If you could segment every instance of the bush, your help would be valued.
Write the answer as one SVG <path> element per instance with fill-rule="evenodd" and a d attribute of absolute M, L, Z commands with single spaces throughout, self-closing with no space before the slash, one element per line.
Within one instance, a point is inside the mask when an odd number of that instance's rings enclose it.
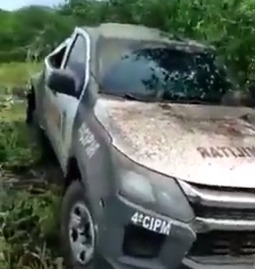
<path fill-rule="evenodd" d="M 31 130 L 27 129 L 24 120 L 25 108 L 24 103 L 12 104 L 3 101 L 4 99 L 0 101 L 0 161 L 1 165 L 0 196 L 0 268 L 17 269 L 57 269 L 56 259 L 59 255 L 58 250 L 58 215 L 61 198 L 61 190 L 54 185 L 48 183 L 45 177 L 45 174 L 41 172 L 38 166 L 40 161 L 40 150 L 32 139 Z"/>
<path fill-rule="evenodd" d="M 55 10 L 37 7 L 30 7 L 14 12 L 1 12 L 0 39 L 0 61 L 11 60 L 19 61 L 23 59 L 24 53 L 18 48 L 24 48 L 28 46 L 35 49 L 39 48 L 44 50 L 46 46 L 53 46 L 68 35 L 76 25 L 91 25 L 109 21 L 142 24 L 162 29 L 170 33 L 192 38 L 211 43 L 217 47 L 220 55 L 222 55 L 227 63 L 231 68 L 241 84 L 253 77 L 255 53 L 255 49 L 253 44 L 255 39 L 255 33 L 254 29 L 255 17 L 254 1 L 250 0 L 216 0 L 212 1 L 204 0 L 160 0 L 114 0 L 102 1 L 80 0 L 67 0 L 65 4 L 59 7 Z M 40 56 L 43 57 L 47 50 Z"/>
<path fill-rule="evenodd" d="M 5 198 L 1 203 L 0 210 L 2 213 L 0 217 L 0 221 L 2 229 L 2 233 L 0 237 L 2 242 L 2 261 L 4 268 L 15 269 L 35 268 L 36 269 L 53 269 L 57 268 L 56 262 L 54 261 L 59 254 L 58 251 L 58 215 L 60 203 L 60 196 L 58 191 L 54 191 L 55 187 L 45 185 L 44 188 L 38 188 L 26 186 L 27 190 L 25 190 L 25 186 L 23 186 L 24 190 L 17 189 L 5 186 L 6 195 L 2 194 Z M 56 249 L 55 253 L 49 250 L 49 246 Z M 46 189 L 52 189 L 50 191 Z"/>
<path fill-rule="evenodd" d="M 128 0 L 91 1 L 89 0 L 69 0 L 62 8 L 63 13 L 76 17 L 80 24 L 96 24 L 103 21 L 112 21 L 142 24 L 162 29 L 171 33 L 211 43 L 216 46 L 220 54 L 231 68 L 236 76 L 239 78 L 239 82 L 243 83 L 253 75 L 255 52 L 254 42 L 255 38 L 255 33 L 254 29 L 255 17 L 254 1 L 250 0 L 216 0 L 212 1 L 204 0 L 196 0 L 192 1 L 188 0 Z"/>

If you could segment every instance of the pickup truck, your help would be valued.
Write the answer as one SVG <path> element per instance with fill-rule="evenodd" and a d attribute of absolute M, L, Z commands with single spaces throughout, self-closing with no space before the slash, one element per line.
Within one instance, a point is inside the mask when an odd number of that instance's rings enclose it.
<path fill-rule="evenodd" d="M 159 30 L 137 25 L 107 23 L 92 27 L 76 27 L 70 37 L 45 58 L 43 70 L 30 79 L 27 112 L 27 122 L 40 129 L 49 142 L 63 172 L 63 183 L 66 187 L 61 214 L 61 234 L 64 259 L 68 269 L 75 268 L 156 269 L 162 268 L 231 269 L 254 269 L 255 253 L 255 128 L 254 124 L 255 114 L 248 95 L 236 100 L 236 86 L 229 77 L 227 68 L 218 61 L 217 53 L 213 48 L 189 39 L 175 38 Z"/>

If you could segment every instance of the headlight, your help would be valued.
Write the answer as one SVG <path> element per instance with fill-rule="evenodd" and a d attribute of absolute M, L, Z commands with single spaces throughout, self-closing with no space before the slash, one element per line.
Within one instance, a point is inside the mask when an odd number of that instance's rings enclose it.
<path fill-rule="evenodd" d="M 123 196 L 127 199 L 144 207 L 155 211 L 159 213 L 181 221 L 187 222 L 193 219 L 194 215 L 192 210 L 184 194 L 181 190 L 175 179 L 167 178 L 159 174 L 150 172 L 145 174 L 146 176 L 135 171 L 122 171 L 120 175 L 119 194 Z"/>

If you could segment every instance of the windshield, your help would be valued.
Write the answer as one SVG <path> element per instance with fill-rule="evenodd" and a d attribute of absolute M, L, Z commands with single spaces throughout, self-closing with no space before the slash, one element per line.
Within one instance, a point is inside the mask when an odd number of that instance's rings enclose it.
<path fill-rule="evenodd" d="M 163 44 L 147 44 L 145 45 L 140 44 L 140 48 L 134 47 L 128 50 L 126 49 L 120 50 L 121 46 L 113 46 L 112 53 L 109 47 L 104 57 L 101 58 L 101 92 L 107 94 L 115 95 L 150 101 L 164 101 L 162 100 L 191 102 L 195 101 L 211 103 L 219 103 L 223 95 L 232 87 L 228 79 L 224 67 L 217 64 L 215 55 L 211 52 L 198 52 L 176 49 Z"/>

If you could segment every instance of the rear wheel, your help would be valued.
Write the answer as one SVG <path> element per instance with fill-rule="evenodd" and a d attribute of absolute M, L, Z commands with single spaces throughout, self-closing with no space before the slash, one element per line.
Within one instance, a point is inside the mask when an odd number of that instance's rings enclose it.
<path fill-rule="evenodd" d="M 26 117 L 26 123 L 29 125 L 33 125 L 35 122 L 34 123 L 35 106 L 35 93 L 34 89 L 32 85 L 29 85 L 28 88 L 26 97 L 27 99 Z"/>
<path fill-rule="evenodd" d="M 90 269 L 94 268 L 96 235 L 95 227 L 89 205 L 85 197 L 85 191 L 82 184 L 78 181 L 74 181 L 68 188 L 63 200 L 62 210 L 61 217 L 61 237 L 63 245 L 64 259 L 66 265 L 68 269 Z"/>

